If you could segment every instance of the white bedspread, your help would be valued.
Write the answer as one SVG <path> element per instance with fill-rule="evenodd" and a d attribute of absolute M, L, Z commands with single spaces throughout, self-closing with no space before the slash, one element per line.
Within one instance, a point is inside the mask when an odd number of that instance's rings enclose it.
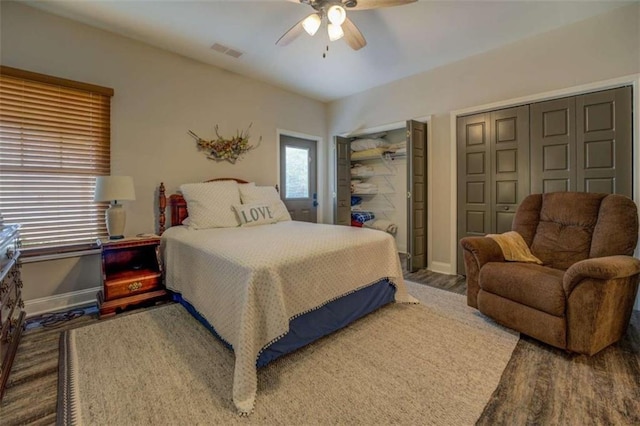
<path fill-rule="evenodd" d="M 233 346 L 235 354 L 233 402 L 242 414 L 253 410 L 257 388 L 256 361 L 262 349 L 288 332 L 289 320 L 386 277 L 396 286 L 396 302 L 410 302 L 414 300 L 407 293 L 394 239 L 390 235 L 376 230 L 291 221 L 262 226 L 192 230 L 182 226 L 169 228 L 162 236 L 167 288 L 180 293 L 212 324 L 221 337 Z"/>

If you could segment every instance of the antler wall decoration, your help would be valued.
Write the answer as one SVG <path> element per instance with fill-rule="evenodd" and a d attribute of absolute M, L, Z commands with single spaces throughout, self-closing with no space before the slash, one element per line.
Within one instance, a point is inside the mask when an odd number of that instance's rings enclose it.
<path fill-rule="evenodd" d="M 258 144 L 254 146 L 249 144 L 249 131 L 252 125 L 252 122 L 245 131 L 236 131 L 236 135 L 230 138 L 224 138 L 219 133 L 219 128 L 217 124 L 213 127 L 216 135 L 216 139 L 206 140 L 200 137 L 189 129 L 188 133 L 197 140 L 198 149 L 207 153 L 207 158 L 218 161 L 228 161 L 233 164 L 247 152 L 258 147 L 263 139 L 261 135 L 259 139 Z"/>

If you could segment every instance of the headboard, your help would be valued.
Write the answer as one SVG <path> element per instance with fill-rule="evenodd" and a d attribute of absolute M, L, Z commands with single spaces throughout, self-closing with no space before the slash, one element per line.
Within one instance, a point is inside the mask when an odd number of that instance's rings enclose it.
<path fill-rule="evenodd" d="M 185 200 L 181 194 L 176 193 L 169 196 L 170 226 L 176 226 L 181 224 L 183 220 L 188 217 L 187 204 Z M 165 213 L 167 201 L 164 183 L 161 182 L 158 193 L 159 217 L 159 223 L 158 232 L 160 236 L 165 231 L 166 217 Z M 242 184 L 250 183 L 244 180 L 235 178 L 218 178 L 205 181 L 207 182 L 232 180 Z"/>

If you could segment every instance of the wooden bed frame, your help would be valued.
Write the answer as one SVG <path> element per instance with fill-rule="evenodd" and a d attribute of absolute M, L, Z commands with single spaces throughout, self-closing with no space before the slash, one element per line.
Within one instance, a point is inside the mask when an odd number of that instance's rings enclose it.
<path fill-rule="evenodd" d="M 169 196 L 169 208 L 171 219 L 169 227 L 179 225 L 188 217 L 187 202 L 181 194 L 176 193 Z M 159 220 L 158 234 L 162 235 L 166 229 L 166 216 L 165 214 L 167 202 L 164 183 L 161 181 L 158 192 Z M 241 179 L 233 178 L 216 178 L 204 182 L 224 181 L 231 180 L 238 182 L 240 184 L 245 184 L 250 182 Z"/>

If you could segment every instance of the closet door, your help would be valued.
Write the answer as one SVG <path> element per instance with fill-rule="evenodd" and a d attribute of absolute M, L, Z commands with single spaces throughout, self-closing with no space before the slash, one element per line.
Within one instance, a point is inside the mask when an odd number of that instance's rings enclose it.
<path fill-rule="evenodd" d="M 492 214 L 491 233 L 502 233 L 511 231 L 512 222 L 519 204 L 529 193 L 529 105 L 496 111 L 490 113 L 491 169 L 492 173 L 491 180 L 491 208 Z"/>
<path fill-rule="evenodd" d="M 531 193 L 542 193 L 564 191 L 577 191 L 577 166 L 575 120 L 575 97 L 572 97 L 532 104 L 530 117 L 531 135 Z"/>
<path fill-rule="evenodd" d="M 491 178 L 490 158 L 491 154 L 490 143 L 490 113 L 482 113 L 475 115 L 457 118 L 457 231 L 457 241 L 467 236 L 481 236 L 491 232 L 491 198 L 490 194 Z M 457 250 L 458 256 L 457 271 L 460 275 L 465 273 L 464 263 L 461 249 L 458 244 Z"/>
<path fill-rule="evenodd" d="M 615 193 L 632 197 L 632 87 L 624 87 L 605 91 L 582 95 L 576 97 L 577 180 L 577 190 L 588 192 Z"/>
<path fill-rule="evenodd" d="M 339 225 L 351 226 L 351 212 L 350 208 L 351 194 L 350 185 L 351 181 L 350 162 L 350 140 L 336 135 L 335 140 L 336 174 L 336 180 L 335 185 L 336 191 L 334 199 L 334 223 Z"/>
<path fill-rule="evenodd" d="M 511 230 L 513 218 L 520 203 L 529 193 L 529 105 L 458 118 L 457 126 L 458 164 L 458 241 L 467 236 L 481 236 L 491 233 L 503 233 Z M 458 273 L 464 274 L 464 264 L 461 247 L 457 247 L 458 258 L 457 265 Z"/>
<path fill-rule="evenodd" d="M 407 121 L 407 151 L 410 155 L 407 162 L 408 203 L 407 208 L 407 227 L 408 232 L 407 245 L 407 270 L 412 272 L 427 267 L 427 148 L 427 124 L 415 121 Z"/>

